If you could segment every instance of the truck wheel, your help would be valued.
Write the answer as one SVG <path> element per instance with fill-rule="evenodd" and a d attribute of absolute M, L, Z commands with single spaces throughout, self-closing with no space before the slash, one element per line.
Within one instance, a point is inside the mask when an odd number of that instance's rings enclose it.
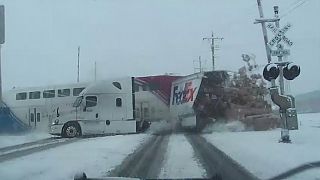
<path fill-rule="evenodd" d="M 63 131 L 63 137 L 71 138 L 75 137 L 80 136 L 81 132 L 79 124 L 74 122 L 70 122 L 72 123 L 68 123 L 64 126 Z"/>

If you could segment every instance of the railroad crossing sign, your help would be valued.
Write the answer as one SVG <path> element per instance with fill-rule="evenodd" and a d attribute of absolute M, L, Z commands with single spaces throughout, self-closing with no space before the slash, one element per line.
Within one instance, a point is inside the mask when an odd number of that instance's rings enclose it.
<path fill-rule="evenodd" d="M 293 42 L 284 35 L 290 28 L 291 26 L 292 25 L 288 23 L 288 24 L 281 29 L 279 29 L 272 24 L 270 22 L 268 25 L 267 23 L 267 28 L 273 32 L 275 36 L 268 42 L 268 45 L 271 47 L 280 42 L 281 41 L 282 41 L 288 45 L 288 46 L 292 46 L 293 44 Z"/>

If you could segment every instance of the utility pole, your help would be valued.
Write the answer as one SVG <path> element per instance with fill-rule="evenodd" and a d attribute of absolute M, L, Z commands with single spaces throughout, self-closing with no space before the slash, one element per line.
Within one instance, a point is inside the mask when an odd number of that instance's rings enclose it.
<path fill-rule="evenodd" d="M 223 38 L 219 37 L 214 37 L 214 34 L 213 31 L 211 37 L 206 37 L 202 39 L 205 40 L 211 40 L 211 44 L 209 45 L 211 45 L 212 59 L 212 69 L 214 72 L 215 68 L 215 49 L 216 51 L 214 44 L 215 44 L 215 40 L 222 40 L 225 38 L 221 37 Z"/>
<path fill-rule="evenodd" d="M 1 63 L 1 57 L 2 53 L 1 55 L 2 44 L 4 44 L 5 40 L 5 10 L 4 5 L 0 5 L 0 106 L 4 105 L 3 104 L 2 93 L 2 80 Z"/>
<path fill-rule="evenodd" d="M 199 64 L 200 72 L 202 72 L 202 67 L 201 56 L 199 56 Z"/>
<path fill-rule="evenodd" d="M 97 71 L 96 62 L 95 60 L 94 67 L 94 81 L 96 81 L 97 75 Z"/>
<path fill-rule="evenodd" d="M 0 108 L 2 105 L 2 99 L 3 101 L 2 96 L 2 77 L 1 72 L 2 74 L 1 70 L 2 66 L 1 68 L 1 57 L 2 53 L 1 55 L 2 44 L 0 44 Z"/>
<path fill-rule="evenodd" d="M 198 69 L 199 69 L 199 72 L 203 72 L 202 64 L 201 55 L 200 57 L 199 55 L 198 60 L 195 60 L 193 61 L 194 65 L 194 72 L 196 73 Z M 199 63 L 199 68 L 195 65 L 195 63 Z"/>
<path fill-rule="evenodd" d="M 77 81 L 79 84 L 79 80 L 80 70 L 79 72 L 80 64 L 80 46 L 78 46 L 78 53 L 77 66 Z"/>

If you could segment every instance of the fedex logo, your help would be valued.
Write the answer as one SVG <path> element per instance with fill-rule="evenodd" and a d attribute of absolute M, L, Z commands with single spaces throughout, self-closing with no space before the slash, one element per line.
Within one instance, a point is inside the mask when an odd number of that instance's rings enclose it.
<path fill-rule="evenodd" d="M 177 104 L 175 105 L 183 104 L 188 102 L 193 101 L 193 97 L 195 92 L 197 88 L 197 87 L 192 88 L 192 81 L 185 83 L 184 89 L 183 90 L 179 90 L 179 86 L 175 86 L 173 89 L 173 94 L 172 105 Z"/>

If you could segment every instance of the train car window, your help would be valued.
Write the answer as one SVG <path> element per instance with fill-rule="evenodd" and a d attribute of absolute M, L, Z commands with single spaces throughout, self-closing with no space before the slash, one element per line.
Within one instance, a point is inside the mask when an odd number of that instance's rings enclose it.
<path fill-rule="evenodd" d="M 87 96 L 86 99 L 86 107 L 92 107 L 97 105 L 97 97 L 95 96 Z"/>
<path fill-rule="evenodd" d="M 113 82 L 112 84 L 116 87 L 121 90 L 122 88 L 120 83 L 118 82 Z"/>
<path fill-rule="evenodd" d="M 36 116 L 37 122 L 40 122 L 40 113 L 37 113 L 37 118 Z"/>
<path fill-rule="evenodd" d="M 40 99 L 40 91 L 35 91 L 33 92 L 29 92 L 29 99 Z"/>
<path fill-rule="evenodd" d="M 55 96 L 55 90 L 47 90 L 43 91 L 43 98 L 54 98 Z"/>
<path fill-rule="evenodd" d="M 82 89 L 86 89 L 83 87 L 81 88 L 73 88 L 73 96 L 79 96 L 79 94 L 84 90 Z"/>
<path fill-rule="evenodd" d="M 58 92 L 58 97 L 63 97 L 70 96 L 70 89 L 59 89 Z"/>
<path fill-rule="evenodd" d="M 30 115 L 30 121 L 33 122 L 34 122 L 34 114 L 32 112 Z"/>
<path fill-rule="evenodd" d="M 27 99 L 27 93 L 25 92 L 21 92 L 23 93 L 17 93 L 16 96 L 16 100 L 23 100 Z"/>
<path fill-rule="evenodd" d="M 122 105 L 122 99 L 120 98 L 116 98 L 116 107 L 121 107 Z"/>

